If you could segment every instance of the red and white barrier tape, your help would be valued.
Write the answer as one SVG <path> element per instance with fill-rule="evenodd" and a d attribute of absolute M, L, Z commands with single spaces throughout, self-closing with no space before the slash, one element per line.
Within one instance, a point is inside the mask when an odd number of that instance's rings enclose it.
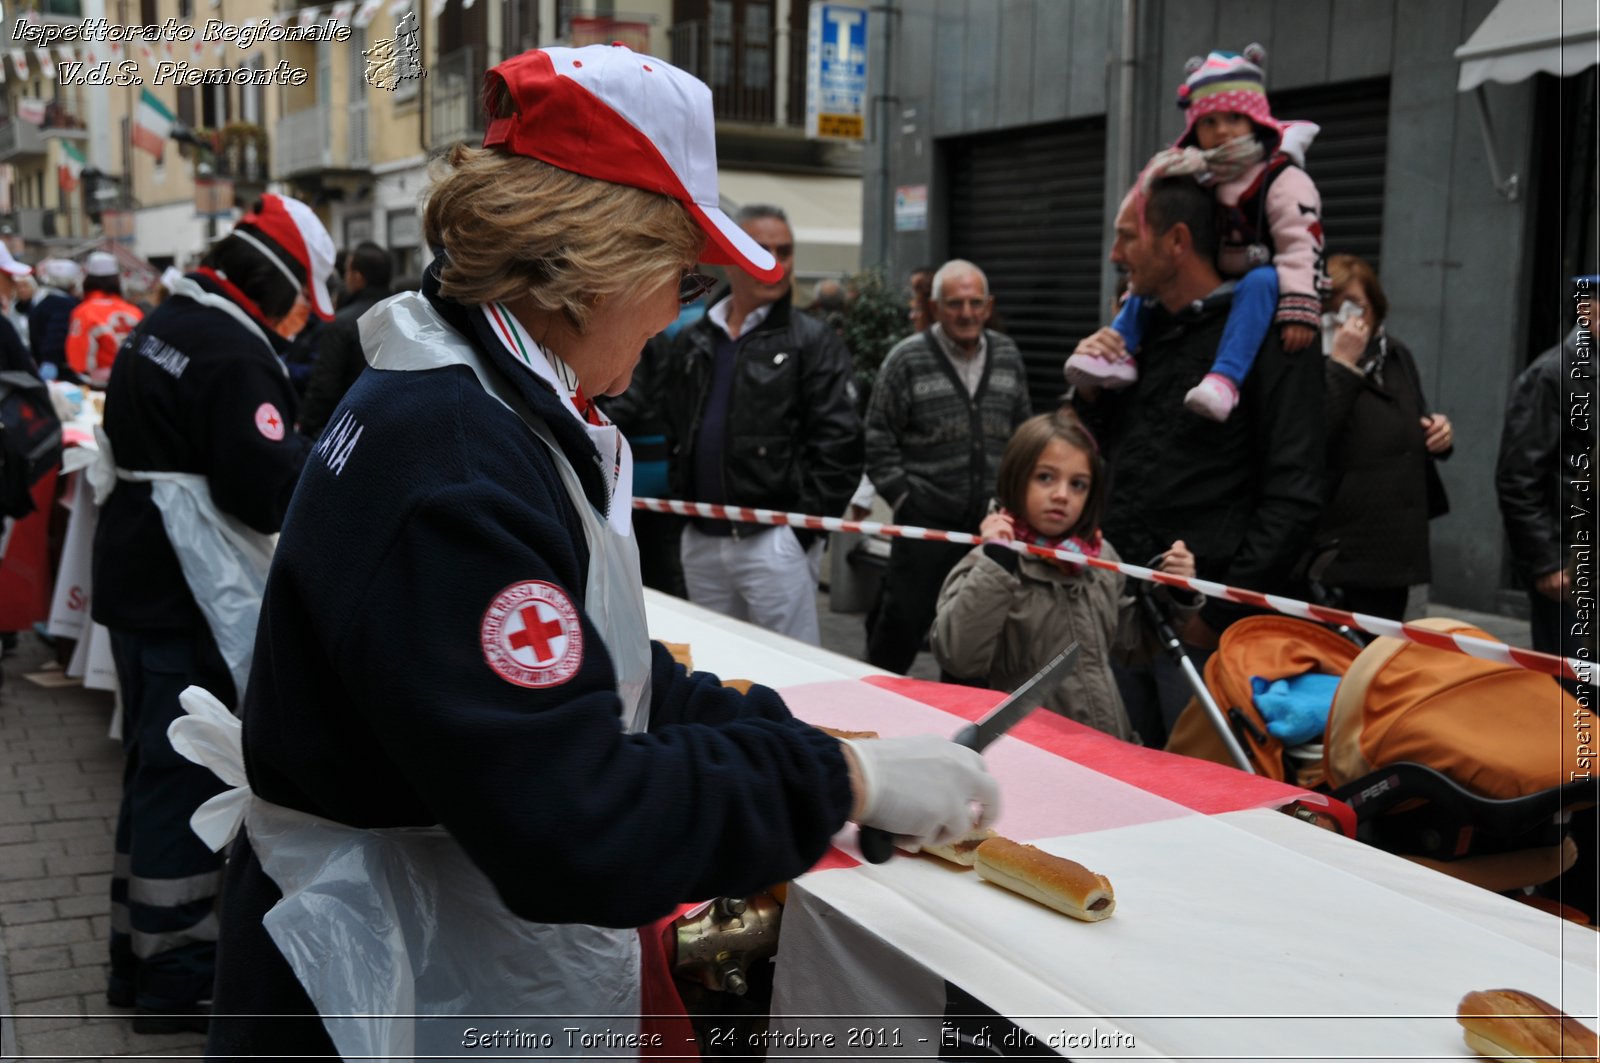
<path fill-rule="evenodd" d="M 1185 578 L 1139 566 L 1089 557 L 1075 551 L 1041 547 L 1014 541 L 998 544 L 1013 550 L 1119 572 L 1131 578 L 1198 591 L 1206 596 L 1275 611 L 1319 623 L 1348 626 L 1372 633 L 1471 656 L 1600 687 L 1594 663 L 1512 646 L 1471 636 L 1443 633 L 1388 619 L 1326 607 L 1195 578 Z M 633 507 L 646 511 L 758 524 L 787 526 L 816 531 L 843 532 L 979 546 L 985 540 L 973 534 L 891 524 L 704 503 L 636 497 Z"/>

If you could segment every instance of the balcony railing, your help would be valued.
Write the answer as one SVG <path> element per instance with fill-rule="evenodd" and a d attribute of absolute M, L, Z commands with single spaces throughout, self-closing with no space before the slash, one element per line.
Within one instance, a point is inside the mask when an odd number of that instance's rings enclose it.
<path fill-rule="evenodd" d="M 26 156 L 36 155 L 41 156 L 46 153 L 46 145 L 36 124 L 13 117 L 0 122 L 0 162 L 7 162 Z"/>
<path fill-rule="evenodd" d="M 84 120 L 59 100 L 53 99 L 46 103 L 40 130 L 41 135 L 47 137 L 53 136 L 74 139 L 87 139 L 88 131 Z"/>
<path fill-rule="evenodd" d="M 67 220 L 54 209 L 29 207 L 16 209 L 15 213 L 16 233 L 26 241 L 40 241 L 68 235 Z"/>
<path fill-rule="evenodd" d="M 280 178 L 327 168 L 331 163 L 331 151 L 328 110 L 322 107 L 313 107 L 286 115 L 279 120 L 273 142 L 273 173 Z"/>
<path fill-rule="evenodd" d="M 250 123 L 237 123 L 226 127 L 214 134 L 210 162 L 214 176 L 229 178 L 237 184 L 250 185 L 264 184 L 268 180 L 267 163 L 269 154 L 265 132 L 261 127 Z"/>
<path fill-rule="evenodd" d="M 481 141 L 484 133 L 480 93 L 484 75 L 484 51 L 480 48 L 469 46 L 444 56 L 429 73 L 427 87 L 430 94 L 430 144 L 437 151 L 462 141 Z"/>

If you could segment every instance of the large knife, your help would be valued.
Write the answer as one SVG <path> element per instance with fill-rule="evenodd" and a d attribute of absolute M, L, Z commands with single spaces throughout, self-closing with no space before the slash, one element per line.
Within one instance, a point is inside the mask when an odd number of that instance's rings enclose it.
<path fill-rule="evenodd" d="M 952 739 L 955 743 L 980 752 L 1041 704 L 1043 698 L 1056 683 L 1076 666 L 1080 644 L 1074 642 L 1049 662 L 979 721 L 965 725 Z M 879 828 L 864 827 L 859 832 L 858 843 L 863 856 L 872 864 L 884 863 L 893 853 L 895 836 Z"/>

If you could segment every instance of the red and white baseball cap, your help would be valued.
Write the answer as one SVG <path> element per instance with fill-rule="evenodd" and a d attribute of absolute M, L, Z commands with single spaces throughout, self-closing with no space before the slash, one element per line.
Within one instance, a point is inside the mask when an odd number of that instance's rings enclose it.
<path fill-rule="evenodd" d="M 720 209 L 711 90 L 697 78 L 656 58 L 641 55 L 620 44 L 573 48 L 553 47 L 529 51 L 498 64 L 485 77 L 503 79 L 517 112 L 506 118 L 489 117 L 484 146 L 541 160 L 572 173 L 664 194 L 680 201 L 709 239 L 702 261 L 737 266 L 766 283 L 776 282 L 784 274 L 773 257 Z"/>
<path fill-rule="evenodd" d="M 313 313 L 325 320 L 333 318 L 334 305 L 327 288 L 327 278 L 333 269 L 335 254 L 333 242 L 327 230 L 309 206 L 295 198 L 269 193 L 263 196 L 261 210 L 246 215 L 237 223 L 234 233 L 250 240 L 249 232 L 239 232 L 245 226 L 269 237 L 292 257 L 301 272 L 298 276 L 264 245 L 256 244 L 298 287 L 310 292 Z"/>
<path fill-rule="evenodd" d="M 0 243 L 0 269 L 14 277 L 28 276 L 33 272 L 32 267 L 18 261 L 13 257 L 9 249 L 4 243 Z"/>

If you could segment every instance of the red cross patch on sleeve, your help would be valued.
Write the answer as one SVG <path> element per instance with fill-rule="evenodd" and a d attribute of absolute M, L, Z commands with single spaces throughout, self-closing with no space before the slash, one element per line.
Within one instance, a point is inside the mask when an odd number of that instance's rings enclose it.
<path fill-rule="evenodd" d="M 525 581 L 511 584 L 496 595 L 483 616 L 479 635 L 485 660 L 496 674 L 515 685 L 530 688 L 545 688 L 565 682 L 577 672 L 583 655 L 583 635 L 577 609 L 562 589 L 545 581 Z"/>
<path fill-rule="evenodd" d="M 269 402 L 263 402 L 255 412 L 254 419 L 257 430 L 266 438 L 274 442 L 280 441 L 284 438 L 286 429 L 283 418 L 276 406 Z"/>

